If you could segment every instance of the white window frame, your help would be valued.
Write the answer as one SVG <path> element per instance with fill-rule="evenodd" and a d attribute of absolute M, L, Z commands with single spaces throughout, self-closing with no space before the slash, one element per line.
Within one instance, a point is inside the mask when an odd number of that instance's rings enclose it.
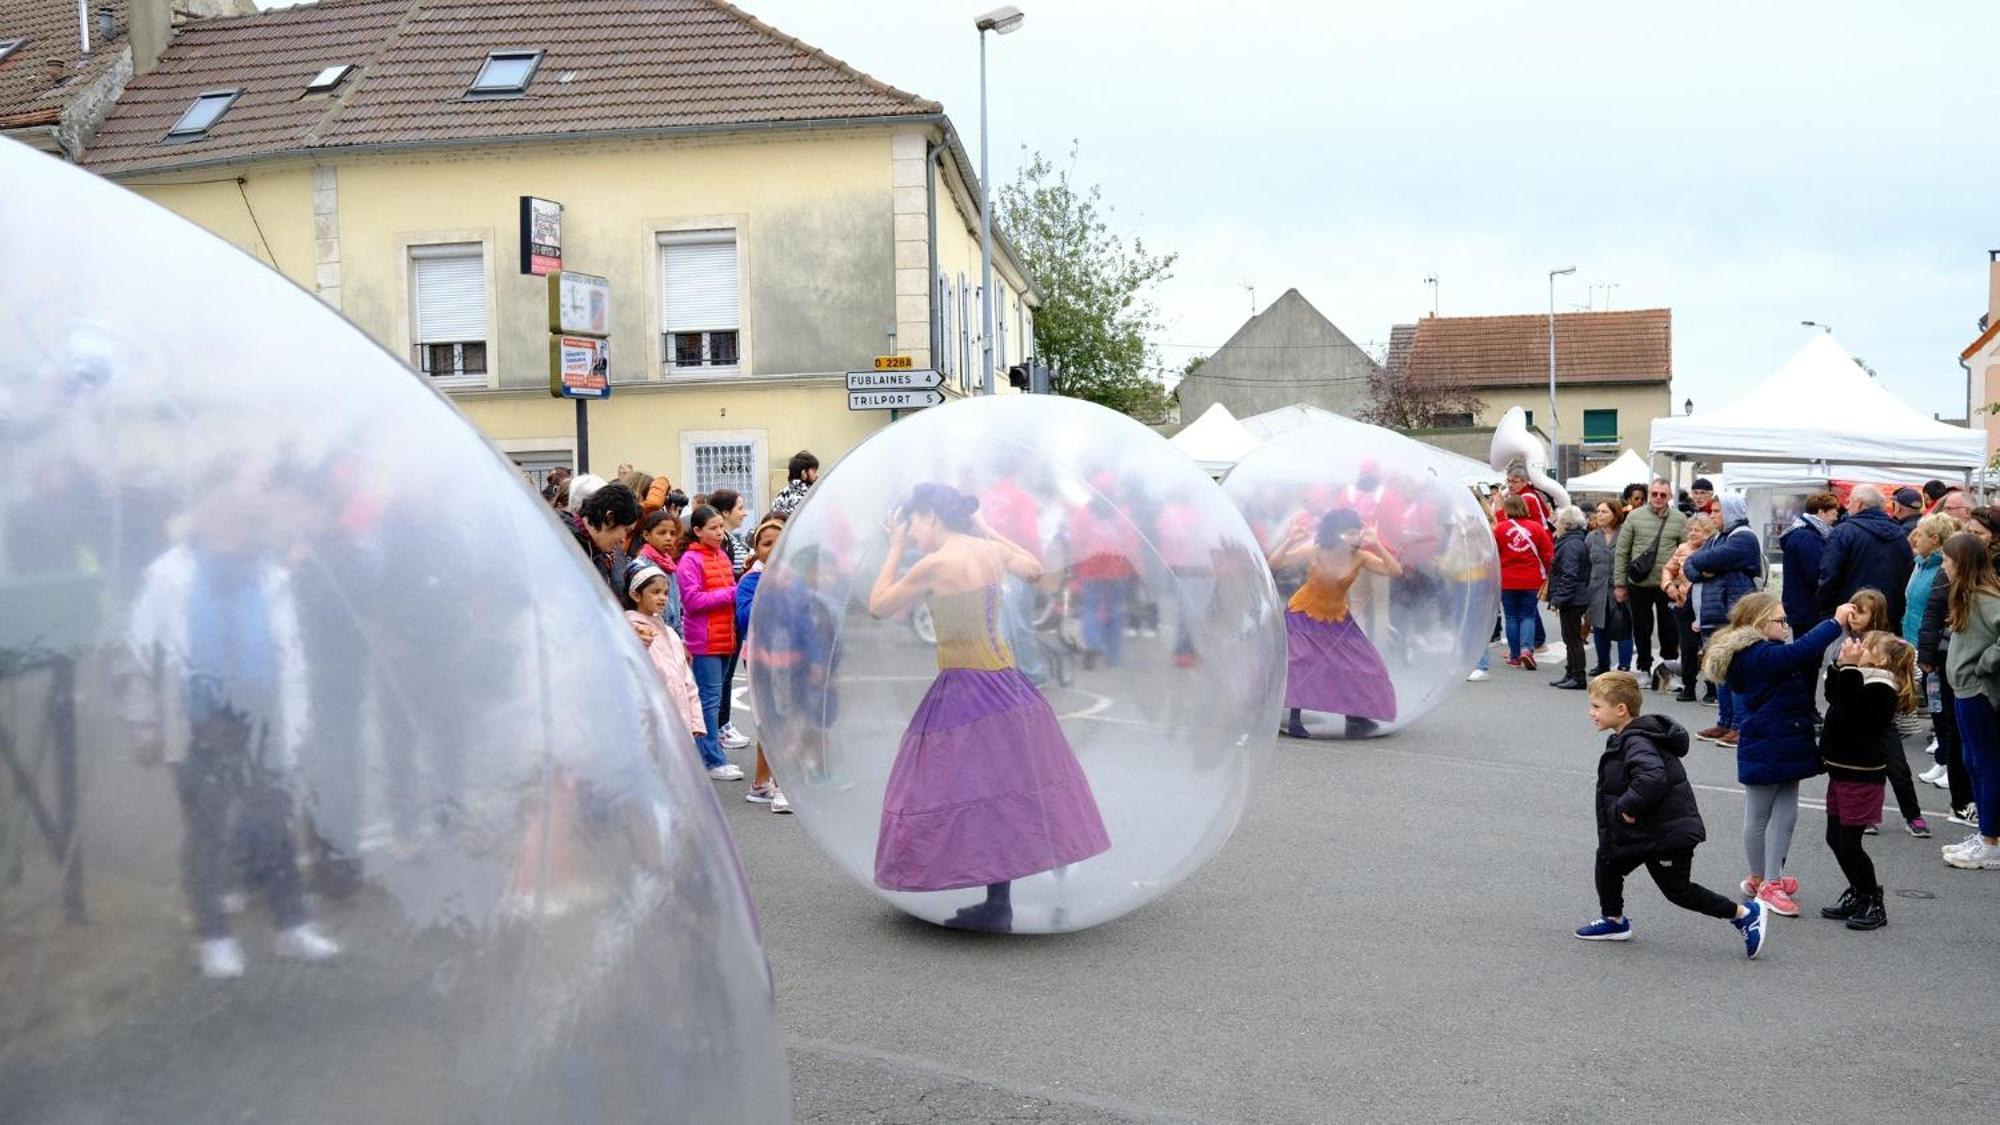
<path fill-rule="evenodd" d="M 724 378 L 742 375 L 750 370 L 744 294 L 747 290 L 745 242 L 742 229 L 733 223 L 719 223 L 711 226 L 689 225 L 655 231 L 650 285 L 652 290 L 651 315 L 657 325 L 654 337 L 660 349 L 656 370 L 661 378 L 679 380 L 693 378 Z M 704 356 L 710 353 L 710 333 L 732 330 L 736 336 L 736 363 L 728 365 L 705 364 L 686 368 L 675 364 L 671 336 L 680 334 L 667 326 L 666 301 L 665 256 L 670 245 L 733 243 L 736 261 L 736 323 L 733 329 L 720 327 L 702 330 Z"/>
<path fill-rule="evenodd" d="M 680 436 L 681 462 L 680 487 L 691 496 L 710 491 L 697 473 L 697 449 L 703 446 L 748 445 L 752 448 L 749 499 L 751 505 L 749 519 L 753 521 L 761 516 L 763 509 L 756 505 L 768 506 L 773 497 L 765 494 L 769 489 L 770 479 L 768 430 L 683 430 Z"/>
<path fill-rule="evenodd" d="M 307 84 L 304 93 L 313 94 L 330 92 L 340 86 L 355 69 L 355 64 L 347 63 L 337 63 L 321 68 Z"/>
<path fill-rule="evenodd" d="M 413 369 L 431 385 L 444 389 L 484 388 L 497 385 L 496 342 L 494 338 L 494 296 L 492 280 L 492 256 L 487 241 L 454 240 L 410 244 L 405 248 L 406 262 L 409 347 L 407 351 Z M 475 252 L 480 258 L 485 321 L 484 338 L 478 341 L 449 341 L 458 344 L 478 342 L 484 345 L 485 367 L 484 372 L 441 376 L 429 375 L 424 371 L 425 351 L 430 345 L 447 341 L 428 341 L 423 338 L 420 287 L 417 279 L 420 260 L 428 258 L 471 257 Z"/>

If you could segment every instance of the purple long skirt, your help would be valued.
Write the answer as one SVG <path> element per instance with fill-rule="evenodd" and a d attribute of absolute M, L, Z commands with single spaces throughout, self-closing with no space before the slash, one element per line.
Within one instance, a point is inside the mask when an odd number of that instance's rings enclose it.
<path fill-rule="evenodd" d="M 974 887 L 1016 879 L 1083 860 L 1108 850 L 1110 842 L 1086 778 L 1047 701 L 1023 674 L 1012 668 L 995 671 L 948 668 L 940 674 L 917 709 L 888 778 L 877 849 L 875 879 L 878 887 L 901 891 L 937 891 Z"/>
<path fill-rule="evenodd" d="M 1294 610 L 1285 617 L 1288 640 L 1288 676 L 1284 706 L 1386 722 L 1396 718 L 1395 690 L 1385 664 L 1352 615 L 1340 621 L 1321 621 Z"/>

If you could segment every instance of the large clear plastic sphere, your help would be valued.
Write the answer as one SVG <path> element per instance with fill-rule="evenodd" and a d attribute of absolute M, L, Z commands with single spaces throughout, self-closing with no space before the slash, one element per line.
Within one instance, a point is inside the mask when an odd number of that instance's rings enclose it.
<path fill-rule="evenodd" d="M 716 800 L 635 636 L 548 508 L 447 402 L 317 300 L 213 237 L 105 182 L 0 140 L 0 256 L 31 267 L 0 272 L 0 808 L 0 1116 L 9 1121 L 787 1121 L 790 1102 L 771 986 L 754 915 Z"/>
<path fill-rule="evenodd" d="M 1078 400 L 1010 395 L 932 409 L 887 426 L 829 470 L 780 537 L 754 604 L 746 650 L 760 732 L 785 792 L 810 833 L 846 872 L 912 916 L 981 931 L 1054 932 L 1093 926 L 1142 906 L 1199 868 L 1226 841 L 1271 750 L 1283 655 L 1274 592 L 1250 531 L 1214 484 L 1166 441 L 1126 417 Z"/>
<path fill-rule="evenodd" d="M 1343 419 L 1284 434 L 1253 449 L 1227 475 L 1222 488 L 1249 523 L 1271 565 L 1285 610 L 1283 630 L 1288 648 L 1285 709 L 1299 709 L 1304 729 L 1314 737 L 1362 737 L 1391 732 L 1415 722 L 1445 700 L 1475 665 L 1490 638 L 1499 603 L 1497 552 L 1489 522 L 1469 483 L 1440 452 L 1381 427 Z"/>

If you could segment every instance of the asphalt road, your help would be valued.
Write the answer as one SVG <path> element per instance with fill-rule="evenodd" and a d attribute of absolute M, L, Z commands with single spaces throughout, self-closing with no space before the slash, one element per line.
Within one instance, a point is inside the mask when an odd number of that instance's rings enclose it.
<path fill-rule="evenodd" d="M 1492 1121 L 1977 1118 L 2000 1100 L 1987 1046 L 1992 997 L 2000 994 L 2000 875 L 1945 868 L 1937 846 L 1964 831 L 1944 823 L 1943 791 L 1922 787 L 1939 840 L 1914 841 L 1892 824 L 1868 844 L 1892 897 L 1888 928 L 1863 935 L 1815 917 L 1843 885 L 1822 837 L 1821 780 L 1808 784 L 1792 861 L 1805 918 L 1778 919 L 1764 959 L 1747 962 L 1734 929 L 1668 905 L 1642 874 L 1627 887 L 1637 938 L 1623 945 L 1576 942 L 1569 930 L 1593 916 L 1591 787 L 1602 738 L 1589 727 L 1583 697 L 1499 664 L 1490 683 L 1465 685 L 1441 711 L 1393 736 L 1361 743 L 1282 741 L 1236 835 L 1212 863 L 1170 894 L 1123 918 L 1084 932 L 1039 938 L 962 934 L 909 919 L 849 880 L 811 844 L 798 821 L 741 801 L 740 782 L 721 791 L 760 911 L 786 1029 L 797 1118 L 809 1122 Z M 1711 838 L 1696 854 L 1696 879 L 1727 894 L 1744 873 L 1733 754 L 1699 742 L 1688 760 Z M 1713 710 L 1649 695 L 1649 705 L 1694 728 L 1712 723 Z"/>

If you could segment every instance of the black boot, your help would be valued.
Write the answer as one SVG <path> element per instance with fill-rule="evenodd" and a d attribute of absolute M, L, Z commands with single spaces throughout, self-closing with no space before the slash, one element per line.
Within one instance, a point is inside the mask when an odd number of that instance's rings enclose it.
<path fill-rule="evenodd" d="M 1610 671 L 1610 667 L 1601 665 L 1590 670 L 1586 678 L 1593 679 Z"/>
<path fill-rule="evenodd" d="M 1860 911 L 1866 896 L 1850 887 L 1844 891 L 1836 904 L 1822 908 L 1820 912 L 1821 918 L 1844 921 L 1853 917 Z"/>
<path fill-rule="evenodd" d="M 1859 910 L 1845 922 L 1848 929 L 1863 931 L 1877 929 L 1887 924 L 1883 888 L 1877 887 L 1866 895 Z"/>

